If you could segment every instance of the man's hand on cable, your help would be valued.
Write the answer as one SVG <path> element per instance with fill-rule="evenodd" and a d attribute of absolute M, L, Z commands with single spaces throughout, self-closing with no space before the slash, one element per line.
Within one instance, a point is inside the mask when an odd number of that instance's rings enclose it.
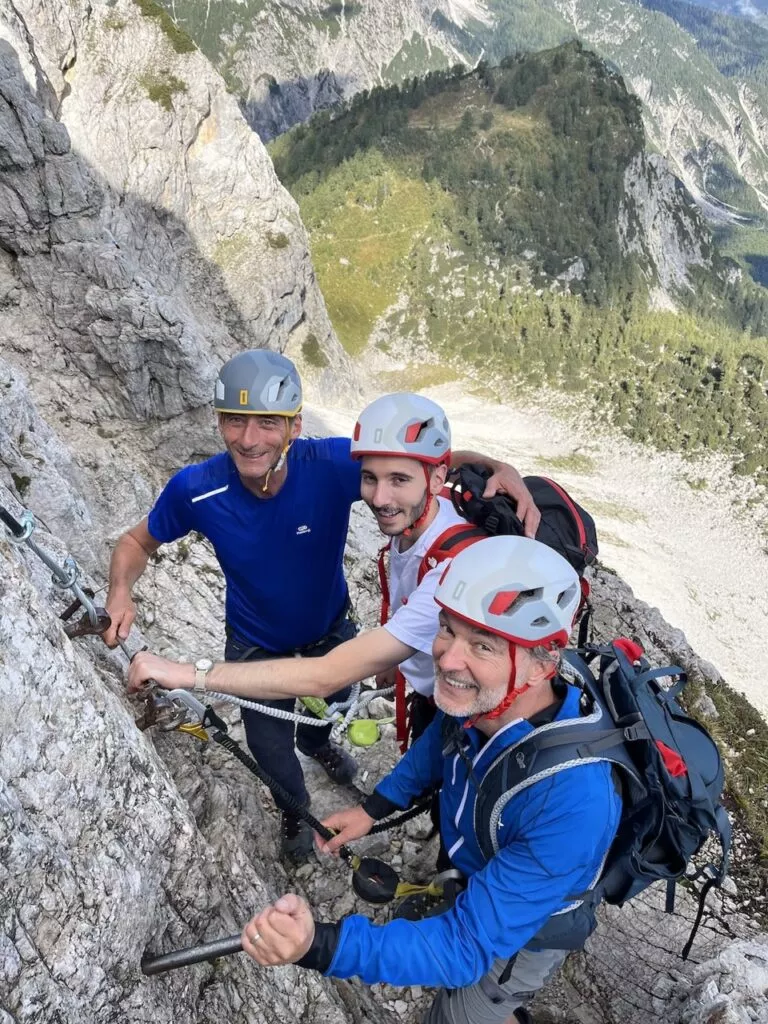
<path fill-rule="evenodd" d="M 133 623 L 136 617 L 136 608 L 130 593 L 122 592 L 110 593 L 107 600 L 106 610 L 111 620 L 110 626 L 103 635 L 104 642 L 110 649 L 118 646 L 118 638 L 124 641 L 128 638 Z"/>
<path fill-rule="evenodd" d="M 297 895 L 290 893 L 279 898 L 275 903 L 252 918 L 245 926 L 242 933 L 243 950 L 261 966 L 277 966 L 295 962 L 303 957 L 311 946 L 315 932 L 315 924 L 309 905 Z"/>
<path fill-rule="evenodd" d="M 194 685 L 195 675 L 194 665 L 175 662 L 148 652 L 138 652 L 133 658 L 129 667 L 127 686 L 128 693 L 134 693 L 140 690 L 150 681 L 154 681 L 161 687 L 172 690 L 190 688 Z"/>
<path fill-rule="evenodd" d="M 488 480 L 483 496 L 488 499 L 498 493 L 503 493 L 514 499 L 517 505 L 516 514 L 523 524 L 526 537 L 535 538 L 541 517 L 540 513 L 534 502 L 530 492 L 524 483 L 518 471 L 513 467 L 505 463 L 493 462 L 493 474 Z"/>
<path fill-rule="evenodd" d="M 334 813 L 322 822 L 327 828 L 337 833 L 332 839 L 325 841 L 316 836 L 316 844 L 319 852 L 338 856 L 338 850 L 342 845 L 366 835 L 375 824 L 375 820 L 366 813 L 360 805 Z"/>

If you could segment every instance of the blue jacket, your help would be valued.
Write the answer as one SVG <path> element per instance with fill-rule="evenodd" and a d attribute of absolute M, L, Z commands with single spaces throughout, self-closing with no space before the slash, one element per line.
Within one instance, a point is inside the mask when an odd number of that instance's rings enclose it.
<path fill-rule="evenodd" d="M 474 786 L 458 753 L 448 759 L 442 755 L 442 714 L 438 714 L 425 732 L 376 790 L 401 808 L 441 778 L 441 832 L 452 863 L 468 877 L 468 885 L 451 910 L 439 916 L 415 922 L 396 920 L 379 927 L 359 914 L 344 919 L 328 974 L 339 977 L 359 976 L 364 982 L 456 988 L 471 985 L 487 974 L 496 958 L 509 958 L 529 942 L 547 920 L 595 882 L 618 826 L 622 808 L 607 763 L 590 763 L 563 770 L 522 790 L 509 801 L 500 818 L 500 852 L 486 864 L 474 836 Z M 474 728 L 466 730 L 466 750 L 478 780 L 502 749 L 512 745 L 534 729 L 526 720 L 511 722 L 488 740 Z M 578 717 L 580 691 L 571 685 L 555 720 Z"/>

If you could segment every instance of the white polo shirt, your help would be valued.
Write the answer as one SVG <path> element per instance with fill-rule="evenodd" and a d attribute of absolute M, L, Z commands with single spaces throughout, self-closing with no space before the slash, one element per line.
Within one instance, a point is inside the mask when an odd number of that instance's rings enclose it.
<path fill-rule="evenodd" d="M 445 567 L 445 562 L 428 571 L 417 588 L 418 571 L 425 554 L 443 532 L 456 524 L 466 524 L 466 520 L 457 514 L 450 500 L 438 497 L 439 511 L 427 530 L 410 548 L 403 552 L 399 550 L 400 537 L 393 538 L 389 554 L 388 580 L 390 595 L 390 618 L 384 627 L 398 640 L 416 649 L 416 653 L 399 666 L 406 680 L 413 689 L 426 696 L 431 696 L 434 686 L 432 644 L 438 629 L 439 607 L 434 599 L 437 584 Z"/>

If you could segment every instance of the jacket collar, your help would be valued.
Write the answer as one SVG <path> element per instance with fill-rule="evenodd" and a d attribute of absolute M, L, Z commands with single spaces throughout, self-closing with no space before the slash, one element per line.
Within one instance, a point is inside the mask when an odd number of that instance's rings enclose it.
<path fill-rule="evenodd" d="M 489 738 L 474 727 L 463 730 L 463 737 L 466 744 L 466 752 L 472 759 L 473 768 L 486 765 L 505 749 L 514 745 L 535 731 L 535 726 L 525 719 L 514 719 Z M 580 702 L 582 690 L 567 683 L 565 697 L 551 721 L 558 721 L 580 717 Z"/>

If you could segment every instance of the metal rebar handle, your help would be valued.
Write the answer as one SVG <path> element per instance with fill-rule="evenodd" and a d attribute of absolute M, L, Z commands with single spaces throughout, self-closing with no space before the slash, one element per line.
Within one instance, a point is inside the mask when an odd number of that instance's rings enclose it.
<path fill-rule="evenodd" d="M 242 952 L 241 934 L 237 934 L 225 937 L 194 947 L 189 947 L 157 956 L 144 957 L 141 961 L 141 968 L 143 975 L 152 976 L 174 969 L 232 954 Z"/>
<path fill-rule="evenodd" d="M 0 519 L 14 537 L 20 538 L 24 533 L 24 529 L 21 523 L 17 520 L 4 508 L 0 505 Z"/>

